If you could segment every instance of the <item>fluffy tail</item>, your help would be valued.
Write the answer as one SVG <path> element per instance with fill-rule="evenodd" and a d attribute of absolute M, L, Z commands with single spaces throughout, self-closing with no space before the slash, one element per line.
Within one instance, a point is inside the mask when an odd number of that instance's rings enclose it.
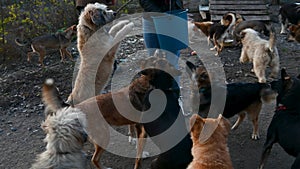
<path fill-rule="evenodd" d="M 21 40 L 17 38 L 16 37 L 15 42 L 17 45 L 22 47 L 25 46 L 29 45 L 29 42 L 24 43 L 20 41 Z"/>
<path fill-rule="evenodd" d="M 269 45 L 269 50 L 273 53 L 274 53 L 274 49 L 276 45 L 276 35 L 275 30 L 273 26 L 271 26 L 270 34 Z"/>
<path fill-rule="evenodd" d="M 59 92 L 54 83 L 54 80 L 52 79 L 46 79 L 46 80 L 43 85 L 42 92 L 42 99 L 46 107 L 45 111 L 45 115 L 47 116 L 57 112 L 57 110 L 58 110 L 64 107 L 69 106 L 67 104 L 63 102 L 63 101 L 59 95 Z"/>

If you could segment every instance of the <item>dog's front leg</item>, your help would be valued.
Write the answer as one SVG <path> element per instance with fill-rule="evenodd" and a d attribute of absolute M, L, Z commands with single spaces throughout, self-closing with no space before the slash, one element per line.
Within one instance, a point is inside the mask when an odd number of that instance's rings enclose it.
<path fill-rule="evenodd" d="M 137 150 L 137 155 L 135 163 L 134 169 L 138 169 L 140 165 L 141 158 L 145 158 L 149 156 L 149 153 L 148 152 L 144 152 L 143 150 L 146 142 L 146 138 L 147 136 L 146 132 L 144 128 L 141 124 L 136 124 L 135 127 L 136 127 L 138 143 Z"/>
<path fill-rule="evenodd" d="M 249 61 L 249 59 L 247 55 L 247 54 L 244 49 L 242 49 L 240 59 L 239 59 L 241 63 L 247 63 L 245 62 Z"/>

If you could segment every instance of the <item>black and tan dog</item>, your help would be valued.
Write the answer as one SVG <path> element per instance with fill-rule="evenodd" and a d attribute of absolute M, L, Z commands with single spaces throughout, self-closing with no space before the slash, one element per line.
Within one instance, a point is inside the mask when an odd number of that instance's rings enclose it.
<path fill-rule="evenodd" d="M 281 23 L 281 29 L 280 34 L 286 34 L 287 32 L 287 28 L 289 23 L 293 24 L 295 25 L 300 24 L 300 5 L 296 3 L 288 3 L 281 6 L 279 12 L 279 19 Z"/>
<path fill-rule="evenodd" d="M 272 90 L 268 84 L 256 83 L 232 83 L 226 85 L 227 91 L 226 100 L 223 115 L 226 118 L 230 118 L 238 114 L 238 119 L 232 127 L 232 129 L 237 129 L 246 116 L 246 112 L 253 124 L 252 140 L 259 139 L 259 135 L 258 122 L 259 114 L 261 110 L 263 102 L 270 102 L 274 100 L 276 95 L 276 92 Z M 192 72 L 192 76 L 195 78 L 196 77 L 195 81 L 199 91 L 201 100 L 200 98 L 199 111 L 199 115 L 206 117 L 208 113 L 209 109 L 211 105 L 212 93 L 211 95 L 212 87 L 209 78 L 208 74 L 203 67 L 197 67 L 192 63 L 188 61 L 187 64 L 189 68 Z M 213 87 L 226 87 L 216 85 Z M 203 99 L 206 102 L 201 103 Z M 240 99 L 244 97 L 246 99 Z"/>
<path fill-rule="evenodd" d="M 266 24 L 260 21 L 256 20 L 250 20 L 248 21 L 243 21 L 238 24 L 237 25 L 234 30 L 233 33 L 234 37 L 236 41 L 236 42 L 240 42 L 241 38 L 240 37 L 240 32 L 245 29 L 247 28 L 251 28 L 256 31 L 265 35 L 265 36 L 269 36 L 270 34 L 270 33 L 269 29 L 268 29 Z"/>
<path fill-rule="evenodd" d="M 35 53 L 39 54 L 39 63 L 44 67 L 43 61 L 46 54 L 46 50 L 53 49 L 59 49 L 60 51 L 61 57 L 61 61 L 63 62 L 66 54 L 71 60 L 73 60 L 72 55 L 68 52 L 66 48 L 69 46 L 74 35 L 76 35 L 77 30 L 76 25 L 73 25 L 62 32 L 58 32 L 54 34 L 45 35 L 34 38 L 27 43 L 20 42 L 20 40 L 19 39 L 15 39 L 15 43 L 20 46 L 26 46 L 30 44 L 33 51 L 27 53 L 27 61 L 30 62 L 31 60 L 32 55 Z"/>
<path fill-rule="evenodd" d="M 273 144 L 277 143 L 290 155 L 296 158 L 294 162 L 291 167 L 293 169 L 300 169 L 300 129 L 300 107 L 299 103 L 300 97 L 300 84 L 299 75 L 297 78 L 289 76 L 283 68 L 281 71 L 281 80 L 271 82 L 272 87 L 279 93 L 276 100 L 276 108 L 275 113 L 270 124 L 268 128 L 266 141 L 265 142 L 259 167 L 261 169 L 263 168 L 271 151 Z"/>

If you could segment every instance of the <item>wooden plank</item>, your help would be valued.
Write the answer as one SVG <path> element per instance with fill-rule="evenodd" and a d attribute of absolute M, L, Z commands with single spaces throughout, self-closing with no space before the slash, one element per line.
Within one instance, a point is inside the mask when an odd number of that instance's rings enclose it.
<path fill-rule="evenodd" d="M 210 10 L 210 14 L 213 15 L 222 15 L 228 12 L 233 12 L 243 15 L 251 14 L 256 15 L 267 15 L 270 13 L 266 10 L 262 10 L 254 11 L 241 10 L 242 9 L 238 10 L 234 10 L 236 11 L 228 10 L 224 10 L 220 11 L 216 10 Z"/>
<path fill-rule="evenodd" d="M 213 10 L 233 10 L 237 9 L 238 11 L 238 9 L 242 10 L 240 9 L 253 10 L 251 9 L 256 10 L 265 10 L 267 9 L 266 5 L 225 5 L 227 6 L 223 5 L 210 5 L 210 9 Z"/>
<path fill-rule="evenodd" d="M 237 1 L 239 2 L 235 1 L 221 1 L 211 0 L 208 2 L 212 5 L 216 5 L 220 4 L 221 5 L 226 4 L 224 5 L 229 4 L 238 4 L 236 3 L 241 4 L 247 4 L 251 5 L 256 4 L 265 4 L 263 5 L 267 4 L 262 1 Z"/>
<path fill-rule="evenodd" d="M 270 16 L 268 15 L 263 15 L 259 16 L 259 15 L 254 16 L 248 15 L 250 16 L 242 16 L 246 19 L 244 20 L 255 20 L 266 21 L 270 21 Z M 211 18 L 212 21 L 217 21 L 221 20 L 221 19 L 223 15 L 212 15 Z"/>

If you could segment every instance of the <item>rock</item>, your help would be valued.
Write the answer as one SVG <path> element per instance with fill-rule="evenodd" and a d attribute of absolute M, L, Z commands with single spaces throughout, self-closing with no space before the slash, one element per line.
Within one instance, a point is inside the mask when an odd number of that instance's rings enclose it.
<path fill-rule="evenodd" d="M 9 128 L 12 129 L 10 130 L 14 132 L 17 131 L 17 128 L 13 127 Z"/>

